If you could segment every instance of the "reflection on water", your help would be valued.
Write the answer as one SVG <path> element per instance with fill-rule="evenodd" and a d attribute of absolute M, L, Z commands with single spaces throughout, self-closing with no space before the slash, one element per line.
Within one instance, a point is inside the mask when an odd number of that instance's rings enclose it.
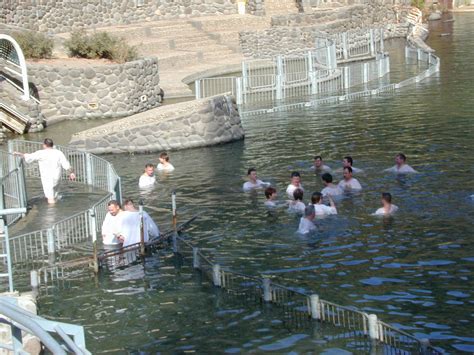
<path fill-rule="evenodd" d="M 323 298 L 379 314 L 381 318 L 421 337 L 428 337 L 453 351 L 473 351 L 474 296 L 472 227 L 474 219 L 473 182 L 474 157 L 472 153 L 474 104 L 472 86 L 474 75 L 469 65 L 474 48 L 474 14 L 458 14 L 454 23 L 438 23 L 429 41 L 443 61 L 439 75 L 393 94 L 311 110 L 254 117 L 245 120 L 246 140 L 227 145 L 171 153 L 171 161 L 177 170 L 168 176 L 159 176 L 157 187 L 143 195 L 146 208 L 165 230 L 170 223 L 171 191 L 177 189 L 179 218 L 183 220 L 198 213 L 202 213 L 188 233 L 190 238 L 206 248 L 216 261 L 240 271 L 277 275 L 278 282 L 321 294 Z M 97 288 L 88 280 L 77 281 L 70 290 L 58 290 L 42 300 L 41 313 L 85 325 L 89 344 L 94 353 L 102 351 L 119 352 L 124 349 L 149 351 L 180 352 L 187 350 L 230 352 L 275 350 L 282 341 L 289 346 L 279 351 L 305 352 L 318 342 L 305 331 L 286 332 L 274 325 L 282 320 L 240 308 L 226 308 L 224 313 L 216 312 L 213 292 L 190 283 L 193 274 L 186 270 L 178 272 L 168 263 L 150 259 L 143 270 L 101 275 Z M 284 208 L 268 213 L 262 194 L 243 194 L 240 190 L 248 167 L 255 166 L 262 180 L 271 182 L 277 188 L 282 200 L 291 170 L 301 170 L 307 202 L 310 194 L 322 188 L 321 178 L 310 171 L 312 156 L 319 153 L 332 168 L 340 167 L 342 157 L 350 153 L 364 173 L 357 176 L 363 187 L 362 193 L 338 201 L 338 215 L 317 221 L 318 232 L 307 237 L 296 236 L 298 217 L 287 214 Z M 158 162 L 158 154 L 107 156 L 123 178 L 125 197 L 139 197 L 138 178 L 146 162 Z M 383 173 L 398 152 L 406 153 L 410 165 L 421 173 L 408 176 L 399 176 Z M 379 207 L 381 191 L 390 191 L 400 211 L 390 219 L 370 216 Z M 450 30 L 453 36 L 438 36 Z"/>

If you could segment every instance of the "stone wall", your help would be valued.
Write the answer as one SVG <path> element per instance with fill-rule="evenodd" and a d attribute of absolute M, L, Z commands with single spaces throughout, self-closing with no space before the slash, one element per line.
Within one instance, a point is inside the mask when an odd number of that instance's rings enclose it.
<path fill-rule="evenodd" d="M 235 0 L 102 0 L 10 0 L 2 2 L 0 9 L 0 22 L 39 31 L 53 33 L 67 32 L 76 27 L 83 27 L 115 25 L 157 20 L 220 14 L 232 14 L 237 13 L 237 5 Z"/>
<path fill-rule="evenodd" d="M 109 153 L 142 152 L 183 149 L 214 145 L 244 139 L 244 132 L 242 127 L 239 113 L 234 98 L 226 95 L 215 96 L 215 97 L 169 105 L 145 112 L 75 134 L 71 140 L 70 145 L 78 149 L 85 150 L 96 154 Z"/>
<path fill-rule="evenodd" d="M 47 124 L 67 119 L 90 118 L 104 118 L 123 117 L 154 108 L 159 106 L 161 90 L 159 84 L 158 59 L 154 58 L 146 58 L 122 64 L 108 64 L 92 66 L 73 67 L 54 65 L 48 65 L 29 63 L 28 68 L 29 79 L 34 85 L 38 91 L 42 112 L 46 119 Z"/>
<path fill-rule="evenodd" d="M 291 14 L 284 16 L 272 16 L 272 28 L 261 31 L 245 31 L 240 33 L 241 50 L 246 58 L 270 58 L 280 54 L 285 55 L 299 53 L 314 49 L 316 37 L 322 37 L 355 29 L 382 27 L 386 28 L 385 37 L 389 38 L 406 36 L 408 27 L 407 23 L 398 23 L 397 14 L 392 8 L 376 3 L 370 3 L 366 5 L 356 5 L 340 8 L 323 10 L 313 13 L 305 13 Z"/>
<path fill-rule="evenodd" d="M 265 14 L 264 0 L 247 0 L 246 7 L 246 13 L 251 14 L 257 16 L 264 16 Z"/>

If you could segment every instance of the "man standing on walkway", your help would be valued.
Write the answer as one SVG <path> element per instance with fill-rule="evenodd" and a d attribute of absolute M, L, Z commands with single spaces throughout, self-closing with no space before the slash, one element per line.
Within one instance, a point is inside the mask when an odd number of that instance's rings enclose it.
<path fill-rule="evenodd" d="M 50 204 L 54 204 L 57 196 L 57 190 L 61 177 L 61 168 L 68 171 L 70 180 L 75 180 L 75 175 L 71 168 L 71 165 L 63 153 L 59 150 L 55 149 L 52 139 L 46 138 L 43 142 L 43 149 L 30 154 L 31 153 L 24 153 L 14 152 L 14 154 L 25 159 L 26 163 L 38 162 L 43 189 L 45 196 Z"/>

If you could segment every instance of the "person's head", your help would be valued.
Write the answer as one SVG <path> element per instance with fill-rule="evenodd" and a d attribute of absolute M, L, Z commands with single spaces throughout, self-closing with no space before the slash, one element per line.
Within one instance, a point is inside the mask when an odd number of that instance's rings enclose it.
<path fill-rule="evenodd" d="M 299 185 L 301 181 L 301 176 L 299 172 L 295 171 L 291 173 L 291 184 L 295 186 L 299 186 Z"/>
<path fill-rule="evenodd" d="M 343 172 L 343 176 L 346 181 L 351 179 L 353 174 L 353 171 L 351 167 L 344 167 Z"/>
<path fill-rule="evenodd" d="M 399 166 L 405 164 L 406 160 L 406 156 L 402 153 L 400 153 L 396 155 L 395 160 L 396 164 Z"/>
<path fill-rule="evenodd" d="M 321 168 L 323 164 L 323 160 L 321 156 L 315 156 L 314 159 L 314 164 L 315 168 Z"/>
<path fill-rule="evenodd" d="M 273 187 L 267 187 L 264 192 L 267 199 L 272 200 L 276 198 L 277 194 L 277 192 L 275 188 Z"/>
<path fill-rule="evenodd" d="M 47 139 L 44 139 L 43 143 L 43 147 L 46 148 L 52 148 L 54 145 L 53 140 L 49 138 L 45 138 Z"/>
<path fill-rule="evenodd" d="M 153 176 L 155 168 L 153 164 L 146 164 L 145 167 L 144 171 L 146 175 L 151 176 L 149 177 Z"/>
<path fill-rule="evenodd" d="M 293 197 L 295 201 L 302 201 L 303 199 L 303 195 L 304 193 L 302 189 L 295 189 L 293 193 Z"/>
<path fill-rule="evenodd" d="M 315 209 L 313 205 L 311 204 L 307 206 L 306 205 L 304 214 L 305 218 L 312 220 L 315 218 Z"/>
<path fill-rule="evenodd" d="M 121 208 L 120 203 L 116 200 L 110 200 L 107 204 L 107 209 L 109 213 L 113 216 L 115 216 L 119 213 Z"/>
<path fill-rule="evenodd" d="M 387 192 L 383 192 L 385 193 L 382 193 L 382 203 L 383 205 L 387 205 L 391 204 L 392 198 L 391 194 Z"/>
<path fill-rule="evenodd" d="M 343 158 L 343 167 L 352 167 L 353 163 L 353 160 L 351 156 L 347 156 Z"/>
<path fill-rule="evenodd" d="M 134 203 L 132 199 L 126 199 L 123 203 L 124 210 L 127 211 L 136 211 L 136 209 Z"/>
<path fill-rule="evenodd" d="M 258 180 L 257 179 L 257 173 L 256 169 L 252 167 L 253 168 L 249 168 L 247 172 L 247 177 L 248 175 L 249 180 L 254 181 Z"/>
<path fill-rule="evenodd" d="M 167 152 L 162 152 L 161 154 L 160 152 L 159 159 L 160 163 L 162 163 L 162 164 L 166 162 L 166 163 L 169 162 L 169 156 Z"/>
<path fill-rule="evenodd" d="M 332 183 L 333 179 L 332 175 L 328 173 L 324 173 L 321 177 L 322 181 L 323 181 L 324 185 L 328 185 L 328 184 Z"/>
<path fill-rule="evenodd" d="M 318 204 L 322 202 L 322 194 L 319 192 L 314 192 L 311 197 L 311 200 L 312 204 Z"/>

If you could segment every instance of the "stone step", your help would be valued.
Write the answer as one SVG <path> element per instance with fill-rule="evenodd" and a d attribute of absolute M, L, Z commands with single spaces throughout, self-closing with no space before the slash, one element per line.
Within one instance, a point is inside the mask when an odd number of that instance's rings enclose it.
<path fill-rule="evenodd" d="M 215 40 L 210 40 L 207 36 L 201 36 L 193 38 L 162 39 L 151 38 L 139 43 L 132 44 L 137 47 L 139 52 L 143 52 L 145 50 L 150 51 L 150 49 L 163 51 L 164 50 L 206 50 L 209 48 L 217 46 L 222 46 Z"/>
<path fill-rule="evenodd" d="M 264 17 L 235 15 L 237 16 L 229 16 L 224 18 L 216 17 L 209 19 L 196 19 L 191 21 L 196 27 L 201 29 L 205 31 L 213 32 L 213 33 L 225 31 L 231 31 L 238 32 L 242 30 L 251 29 L 262 29 L 270 26 L 269 19 Z"/>

